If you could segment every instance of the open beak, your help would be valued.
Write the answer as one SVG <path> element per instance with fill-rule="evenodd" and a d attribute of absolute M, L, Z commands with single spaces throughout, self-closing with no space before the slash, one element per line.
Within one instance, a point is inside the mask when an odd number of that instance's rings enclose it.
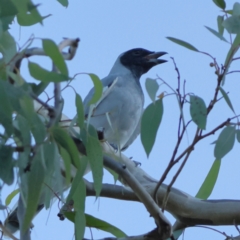
<path fill-rule="evenodd" d="M 165 52 L 154 52 L 150 54 L 145 57 L 146 58 L 148 59 L 148 62 L 153 62 L 151 63 L 159 64 L 167 62 L 167 60 L 159 59 L 158 58 L 168 53 Z"/>

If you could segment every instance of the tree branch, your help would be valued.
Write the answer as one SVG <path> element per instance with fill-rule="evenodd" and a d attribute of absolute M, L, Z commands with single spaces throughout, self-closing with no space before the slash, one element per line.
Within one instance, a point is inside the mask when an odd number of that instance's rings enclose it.
<path fill-rule="evenodd" d="M 161 238 L 167 238 L 171 236 L 172 234 L 171 224 L 167 218 L 166 218 L 152 198 L 145 189 L 137 180 L 128 170 L 125 166 L 118 162 L 108 156 L 104 156 L 104 166 L 113 170 L 114 172 L 118 173 L 127 185 L 131 187 L 131 188 L 140 200 L 144 205 L 152 217 L 154 218 L 155 222 L 159 228 L 159 232 L 161 236 Z"/>

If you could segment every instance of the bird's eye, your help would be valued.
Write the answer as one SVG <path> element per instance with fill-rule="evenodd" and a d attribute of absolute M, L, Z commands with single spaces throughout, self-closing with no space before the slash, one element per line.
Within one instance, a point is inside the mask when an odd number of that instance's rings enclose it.
<path fill-rule="evenodd" d="M 141 52 L 137 50 L 138 51 L 134 51 L 133 53 L 135 56 L 139 56 L 141 53 Z"/>

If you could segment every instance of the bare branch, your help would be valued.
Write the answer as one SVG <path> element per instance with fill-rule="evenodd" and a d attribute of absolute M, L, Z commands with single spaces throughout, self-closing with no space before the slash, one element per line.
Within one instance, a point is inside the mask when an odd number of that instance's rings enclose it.
<path fill-rule="evenodd" d="M 128 170 L 126 167 L 108 156 L 104 156 L 104 164 L 106 167 L 111 169 L 120 175 L 123 180 L 127 183 L 127 185 L 131 187 L 137 196 L 144 205 L 150 214 L 155 220 L 155 222 L 159 228 L 159 232 L 162 238 L 169 237 L 172 235 L 171 223 L 169 221 L 160 210 L 158 206 L 154 201 L 153 199 L 145 189 L 137 180 Z"/>

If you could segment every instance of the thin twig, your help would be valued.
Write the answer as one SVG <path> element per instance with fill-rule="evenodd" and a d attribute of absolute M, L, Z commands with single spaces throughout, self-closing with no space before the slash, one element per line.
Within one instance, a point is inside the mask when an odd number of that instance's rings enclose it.
<path fill-rule="evenodd" d="M 226 75 L 233 73 L 240 73 L 240 70 L 232 70 L 234 71 L 227 72 Z"/>
<path fill-rule="evenodd" d="M 230 239 L 232 238 L 225 233 L 211 227 L 200 225 L 195 225 L 194 227 L 206 228 L 207 229 L 212 230 L 218 233 L 220 233 L 220 234 L 225 236 L 226 237 L 228 238 L 226 239 Z M 188 226 L 191 227 L 193 226 Z"/>
<path fill-rule="evenodd" d="M 239 60 L 240 60 L 240 57 L 235 57 L 237 58 L 232 58 L 232 61 Z"/>

